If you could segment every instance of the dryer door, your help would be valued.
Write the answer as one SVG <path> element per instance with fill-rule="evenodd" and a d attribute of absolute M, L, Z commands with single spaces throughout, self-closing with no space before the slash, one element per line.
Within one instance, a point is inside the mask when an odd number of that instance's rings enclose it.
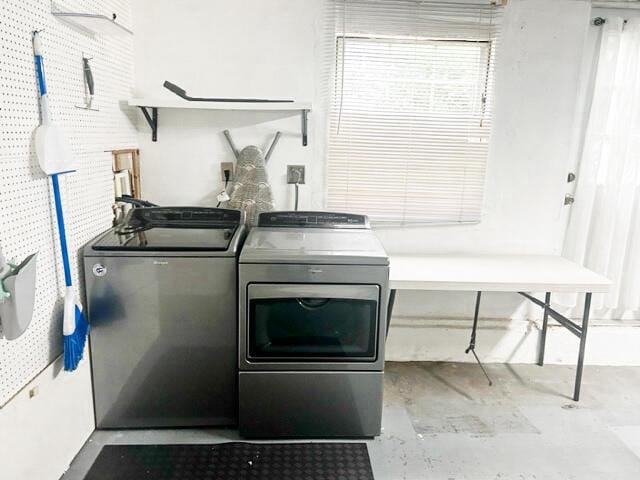
<path fill-rule="evenodd" d="M 249 284 L 248 290 L 247 358 L 251 362 L 293 362 L 297 363 L 330 362 L 371 362 L 377 359 L 377 342 L 380 289 L 377 285 L 301 284 Z"/>

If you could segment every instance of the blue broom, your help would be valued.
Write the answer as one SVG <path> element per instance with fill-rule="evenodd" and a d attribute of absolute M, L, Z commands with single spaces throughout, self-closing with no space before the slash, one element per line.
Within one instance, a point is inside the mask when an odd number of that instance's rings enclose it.
<path fill-rule="evenodd" d="M 50 121 L 43 59 L 40 45 L 38 32 L 34 32 L 33 37 L 34 54 L 39 88 L 39 92 L 42 121 L 35 134 L 36 153 L 42 170 L 51 177 L 53 187 L 57 220 L 64 270 L 66 289 L 64 302 L 63 325 L 64 351 L 64 370 L 69 371 L 75 370 L 82 358 L 88 332 L 89 326 L 82 312 L 82 307 L 77 303 L 72 281 L 58 176 L 62 174 L 74 171 L 69 147 L 60 129 Z"/>
<path fill-rule="evenodd" d="M 72 283 L 64 222 L 58 177 L 58 174 L 52 174 L 51 178 L 53 186 L 60 243 L 62 254 L 66 288 L 64 303 L 63 324 L 64 352 L 64 369 L 67 371 L 72 371 L 76 369 L 82 357 L 89 329 L 88 323 L 84 317 L 81 306 L 76 302 L 75 293 Z"/>

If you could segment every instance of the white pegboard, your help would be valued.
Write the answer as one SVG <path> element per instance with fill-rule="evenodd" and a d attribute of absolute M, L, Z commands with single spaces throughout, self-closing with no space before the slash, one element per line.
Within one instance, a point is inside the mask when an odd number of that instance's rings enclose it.
<path fill-rule="evenodd" d="M 64 280 L 60 257 L 50 181 L 40 170 L 32 146 L 32 135 L 39 122 L 37 87 L 34 69 L 31 32 L 36 29 L 45 29 L 41 34 L 52 121 L 64 128 L 78 164 L 78 172 L 63 176 L 61 183 L 69 247 L 75 285 L 80 289 L 77 255 L 83 244 L 111 225 L 113 193 L 110 150 L 135 147 L 137 143 L 135 111 L 122 102 L 130 96 L 133 83 L 133 36 L 91 37 L 71 28 L 51 15 L 50 0 L 1 0 L 0 6 L 0 242 L 7 258 L 21 258 L 38 251 L 37 292 L 33 321 L 25 334 L 15 341 L 0 340 L 0 407 L 62 352 L 61 314 Z M 117 13 L 119 23 L 132 28 L 130 0 L 68 0 L 56 2 L 67 10 L 106 14 Z M 82 55 L 90 57 L 96 88 L 93 106 L 100 111 L 81 110 L 74 106 L 82 104 L 84 93 L 82 66 Z"/>

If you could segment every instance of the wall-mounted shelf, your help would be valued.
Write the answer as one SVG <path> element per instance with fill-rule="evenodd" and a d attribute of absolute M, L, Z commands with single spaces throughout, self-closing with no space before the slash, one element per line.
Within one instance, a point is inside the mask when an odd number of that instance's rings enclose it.
<path fill-rule="evenodd" d="M 131 30 L 116 22 L 116 14 L 114 13 L 110 16 L 90 13 L 69 11 L 52 1 L 52 15 L 74 27 L 75 27 L 90 35 L 111 35 L 134 34 Z"/>
<path fill-rule="evenodd" d="M 183 100 L 178 98 L 174 99 L 161 99 L 133 98 L 128 101 L 128 105 L 140 108 L 152 131 L 152 141 L 157 141 L 158 119 L 158 108 L 164 108 L 210 110 L 233 111 L 256 111 L 289 112 L 293 115 L 299 113 L 301 116 L 301 122 L 302 142 L 303 146 L 307 146 L 308 142 L 307 126 L 308 122 L 308 114 L 311 109 L 311 102 L 305 102 L 260 103 L 250 102 L 200 102 Z"/>

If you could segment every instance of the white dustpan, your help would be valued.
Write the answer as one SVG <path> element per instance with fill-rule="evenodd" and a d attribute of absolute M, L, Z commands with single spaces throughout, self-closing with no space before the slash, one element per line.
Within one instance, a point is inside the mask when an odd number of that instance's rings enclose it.
<path fill-rule="evenodd" d="M 59 127 L 53 124 L 50 118 L 46 83 L 45 81 L 44 64 L 38 32 L 33 32 L 33 42 L 34 52 L 40 97 L 41 115 L 42 122 L 37 128 L 35 134 L 35 149 L 41 169 L 48 175 L 63 173 L 69 172 L 75 170 L 75 165 L 72 157 L 71 150 L 63 132 Z"/>

